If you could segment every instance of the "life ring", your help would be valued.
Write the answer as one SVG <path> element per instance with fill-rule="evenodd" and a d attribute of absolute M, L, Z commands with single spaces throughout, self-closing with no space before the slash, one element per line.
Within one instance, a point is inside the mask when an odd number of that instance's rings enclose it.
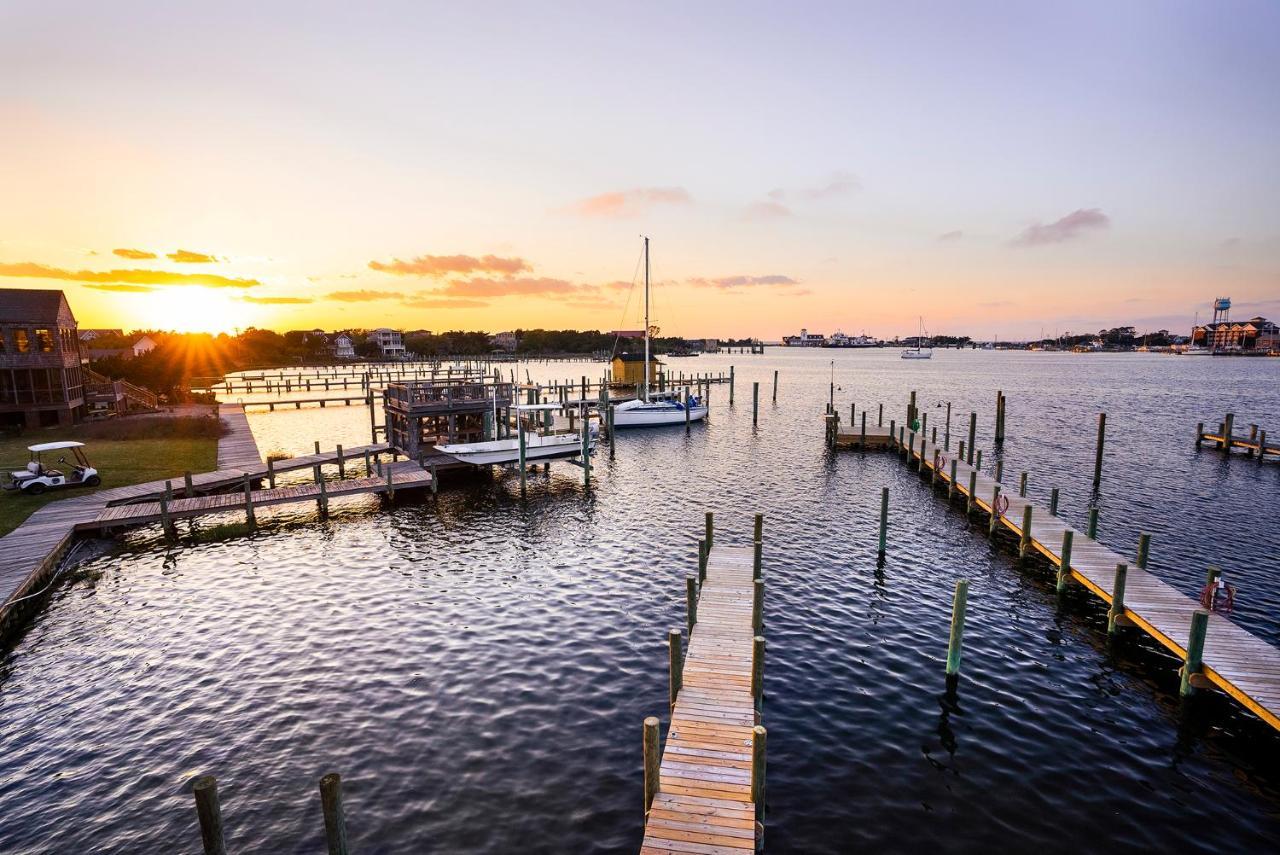
<path fill-rule="evenodd" d="M 1003 518 L 1007 512 L 1009 505 L 1009 500 L 1007 496 L 1002 495 L 997 498 L 995 505 L 995 511 L 997 518 Z"/>

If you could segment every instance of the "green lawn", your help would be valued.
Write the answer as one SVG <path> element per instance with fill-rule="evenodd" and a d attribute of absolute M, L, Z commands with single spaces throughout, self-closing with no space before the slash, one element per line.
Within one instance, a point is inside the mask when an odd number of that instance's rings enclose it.
<path fill-rule="evenodd" d="M 0 535 L 10 532 L 37 509 L 50 502 L 74 496 L 81 496 L 100 490 L 174 477 L 180 482 L 185 471 L 199 473 L 215 470 L 217 458 L 217 437 L 221 431 L 217 419 L 132 417 L 115 422 L 26 431 L 21 437 L 0 437 L 0 468 L 7 483 L 9 471 L 22 469 L 30 458 L 27 445 L 62 440 L 78 440 L 86 443 L 84 450 L 91 464 L 99 470 L 103 483 L 97 488 L 70 488 L 50 491 L 38 496 L 30 496 L 14 491 L 0 492 Z M 55 467 L 59 453 L 45 453 L 45 465 Z"/>

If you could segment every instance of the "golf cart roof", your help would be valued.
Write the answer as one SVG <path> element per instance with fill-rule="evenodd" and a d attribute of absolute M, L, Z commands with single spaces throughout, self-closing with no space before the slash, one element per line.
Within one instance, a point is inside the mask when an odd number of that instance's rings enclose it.
<path fill-rule="evenodd" d="M 27 448 L 32 452 L 44 452 L 72 448 L 83 447 L 85 443 L 74 441 L 57 441 L 32 445 Z"/>

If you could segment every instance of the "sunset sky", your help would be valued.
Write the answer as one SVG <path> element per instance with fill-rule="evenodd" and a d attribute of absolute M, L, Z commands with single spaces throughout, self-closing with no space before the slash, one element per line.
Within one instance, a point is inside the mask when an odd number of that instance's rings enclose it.
<path fill-rule="evenodd" d="M 757 4 L 75 3 L 13 1 L 0 8 L 0 285 L 65 289 L 81 325 L 197 329 L 387 326 L 433 330 L 636 326 L 639 293 L 631 293 L 643 233 L 652 236 L 656 322 L 667 335 L 776 337 L 798 330 L 912 334 L 920 314 L 931 332 L 1014 339 L 1128 323 L 1185 331 L 1216 294 L 1234 298 L 1234 317 L 1280 312 L 1280 3 L 1255 2 Z"/>

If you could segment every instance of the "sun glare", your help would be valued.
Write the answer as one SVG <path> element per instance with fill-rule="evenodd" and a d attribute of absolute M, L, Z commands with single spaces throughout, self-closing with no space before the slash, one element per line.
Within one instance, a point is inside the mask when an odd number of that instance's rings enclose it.
<path fill-rule="evenodd" d="M 137 325 L 145 328 L 169 330 L 180 332 L 203 332 L 214 333 L 229 332 L 252 325 L 252 307 L 221 290 L 198 287 L 186 287 L 162 291 L 146 296 L 146 306 Z"/>

